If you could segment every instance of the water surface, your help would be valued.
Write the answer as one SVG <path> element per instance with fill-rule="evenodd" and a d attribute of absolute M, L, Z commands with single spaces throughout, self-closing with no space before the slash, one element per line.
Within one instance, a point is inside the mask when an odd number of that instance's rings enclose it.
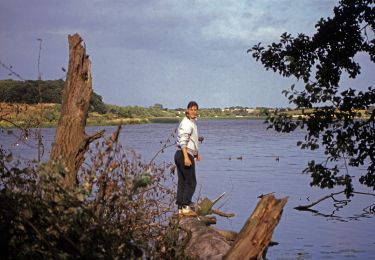
<path fill-rule="evenodd" d="M 299 131 L 289 134 L 280 134 L 266 128 L 262 120 L 220 120 L 216 121 L 198 121 L 199 135 L 205 137 L 200 149 L 202 160 L 196 164 L 198 184 L 195 200 L 206 196 L 213 199 L 223 192 L 227 193 L 218 204 L 222 210 L 236 213 L 233 219 L 218 218 L 217 227 L 239 231 L 257 204 L 259 195 L 273 192 L 277 198 L 289 197 L 281 219 L 273 235 L 273 241 L 280 243 L 270 248 L 267 255 L 268 259 L 375 259 L 374 214 L 364 214 L 364 208 L 375 203 L 374 197 L 357 195 L 345 206 L 339 209 L 334 206 L 332 200 L 327 200 L 314 207 L 319 213 L 303 212 L 292 209 L 296 206 L 308 204 L 341 189 L 325 190 L 310 187 L 310 177 L 302 172 L 308 160 L 314 159 L 318 161 L 324 160 L 321 151 L 314 152 L 301 150 L 296 146 L 297 141 L 303 139 L 303 132 Z M 161 147 L 161 143 L 171 135 L 177 126 L 176 124 L 148 124 L 146 125 L 129 125 L 122 128 L 120 139 L 122 144 L 128 149 L 134 149 L 142 155 L 143 160 L 149 161 Z M 29 146 L 34 142 L 31 138 L 24 143 L 15 141 L 16 129 L 13 134 L 0 133 L 1 143 L 5 148 L 10 149 L 17 155 L 23 158 L 36 157 L 36 149 Z M 47 158 L 55 129 L 42 129 L 46 151 L 43 158 Z M 160 153 L 156 160 L 159 163 L 172 162 L 175 148 L 171 147 Z M 365 169 L 349 169 L 351 175 L 356 175 Z M 102 127 L 91 127 L 86 130 L 91 133 L 102 129 Z M 358 191 L 373 192 L 357 184 Z M 117 127 L 105 127 L 108 135 Z M 342 195 L 337 199 L 345 199 Z"/>

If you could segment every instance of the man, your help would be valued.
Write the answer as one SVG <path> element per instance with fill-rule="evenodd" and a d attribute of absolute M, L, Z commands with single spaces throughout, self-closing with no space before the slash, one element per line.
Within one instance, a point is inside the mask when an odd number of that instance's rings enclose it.
<path fill-rule="evenodd" d="M 192 198 L 196 187 L 195 158 L 198 162 L 201 158 L 198 149 L 198 132 L 196 122 L 198 109 L 198 105 L 194 100 L 188 103 L 184 118 L 181 122 L 178 128 L 178 138 L 177 142 L 178 148 L 174 157 L 178 175 L 177 198 L 177 203 L 179 211 L 179 214 L 186 215 L 197 215 L 192 209 Z"/>

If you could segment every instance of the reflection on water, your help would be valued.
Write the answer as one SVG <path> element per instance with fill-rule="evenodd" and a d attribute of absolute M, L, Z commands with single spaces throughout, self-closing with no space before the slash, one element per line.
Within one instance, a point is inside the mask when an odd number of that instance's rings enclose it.
<path fill-rule="evenodd" d="M 239 231 L 257 204 L 259 195 L 274 192 L 277 198 L 288 196 L 289 200 L 284 209 L 283 216 L 273 235 L 273 241 L 280 243 L 270 248 L 267 255 L 268 259 L 341 259 L 345 258 L 374 259 L 375 252 L 374 221 L 374 209 L 375 197 L 357 194 L 348 202 L 343 194 L 334 195 L 335 199 L 343 202 L 335 202 L 331 199 L 327 199 L 312 207 L 310 211 L 298 211 L 293 208 L 300 205 L 307 205 L 341 189 L 325 190 L 309 187 L 310 177 L 301 173 L 309 159 L 324 160 L 320 151 L 304 151 L 297 148 L 296 143 L 303 138 L 303 132 L 296 132 L 292 134 L 279 134 L 267 129 L 261 120 L 222 120 L 220 121 L 199 121 L 199 134 L 205 138 L 201 146 L 202 161 L 196 163 L 198 183 L 195 199 L 206 197 L 215 198 L 223 192 L 227 193 L 218 203 L 222 210 L 237 214 L 233 219 L 218 218 L 217 227 Z M 142 155 L 143 160 L 150 161 L 176 127 L 176 124 L 124 125 L 120 138 L 125 148 L 134 149 Z M 36 158 L 37 150 L 32 147 L 34 141 L 30 137 L 25 144 L 14 145 L 15 129 L 13 134 L 0 133 L 1 144 L 23 158 Z M 43 158 L 47 158 L 55 129 L 43 129 L 44 142 L 46 150 Z M 157 163 L 173 161 L 174 147 L 167 149 L 156 158 Z M 103 128 L 102 127 L 89 127 L 86 132 L 93 133 Z M 350 175 L 356 175 L 365 169 L 350 169 Z M 357 185 L 358 190 L 372 193 L 370 189 Z M 116 127 L 106 127 L 106 134 L 112 133 Z"/>
<path fill-rule="evenodd" d="M 354 212 L 353 216 L 345 217 L 341 216 L 342 210 L 343 212 L 344 207 L 348 207 L 352 205 L 352 200 L 344 198 L 342 199 L 336 199 L 335 195 L 343 194 L 343 190 L 342 192 L 335 193 L 327 196 L 311 204 L 305 205 L 298 205 L 295 209 L 312 213 L 316 216 L 321 216 L 326 218 L 330 220 L 342 221 L 343 222 L 348 222 L 352 220 L 359 220 L 362 218 L 373 218 L 375 214 L 375 203 L 367 206 L 361 210 L 357 209 L 358 213 Z M 328 214 L 323 213 L 317 210 L 313 209 L 313 206 L 320 203 L 324 200 L 331 198 L 332 200 L 332 205 L 333 211 Z M 365 194 L 354 192 L 357 196 L 365 195 L 368 196 L 373 196 L 373 194 Z"/>

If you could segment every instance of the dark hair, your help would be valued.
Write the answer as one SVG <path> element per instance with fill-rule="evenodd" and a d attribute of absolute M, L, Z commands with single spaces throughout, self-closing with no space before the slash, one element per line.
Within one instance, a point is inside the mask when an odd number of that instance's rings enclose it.
<path fill-rule="evenodd" d="M 194 106 L 198 107 L 196 108 L 198 109 L 199 108 L 197 102 L 193 101 L 190 101 L 187 106 L 188 109 Z"/>

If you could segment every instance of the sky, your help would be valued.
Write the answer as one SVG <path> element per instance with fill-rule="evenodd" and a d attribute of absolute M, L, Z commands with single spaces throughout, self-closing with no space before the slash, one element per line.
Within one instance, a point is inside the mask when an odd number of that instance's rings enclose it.
<path fill-rule="evenodd" d="M 299 33 L 314 35 L 316 22 L 321 18 L 332 16 L 337 0 L 158 0 L 0 0 L 0 61 L 10 67 L 23 78 L 34 80 L 38 78 L 38 56 L 41 43 L 40 70 L 42 80 L 65 79 L 66 75 L 62 68 L 68 68 L 68 35 L 78 33 L 83 38 L 87 52 L 90 56 L 94 91 L 102 97 L 105 103 L 123 106 L 134 105 L 149 107 L 157 103 L 167 108 L 176 108 L 185 107 L 190 100 L 196 100 L 200 106 L 205 108 L 238 106 L 253 107 L 286 107 L 290 106 L 281 92 L 297 82 L 292 78 L 284 78 L 278 74 L 267 70 L 246 51 L 261 41 L 265 45 L 279 41 L 281 33 L 287 32 L 295 36 Z M 373 84 L 375 77 L 370 62 L 363 57 L 364 70 L 357 82 L 367 87 Z M 7 70 L 0 66 L 0 79 L 12 78 Z"/>

